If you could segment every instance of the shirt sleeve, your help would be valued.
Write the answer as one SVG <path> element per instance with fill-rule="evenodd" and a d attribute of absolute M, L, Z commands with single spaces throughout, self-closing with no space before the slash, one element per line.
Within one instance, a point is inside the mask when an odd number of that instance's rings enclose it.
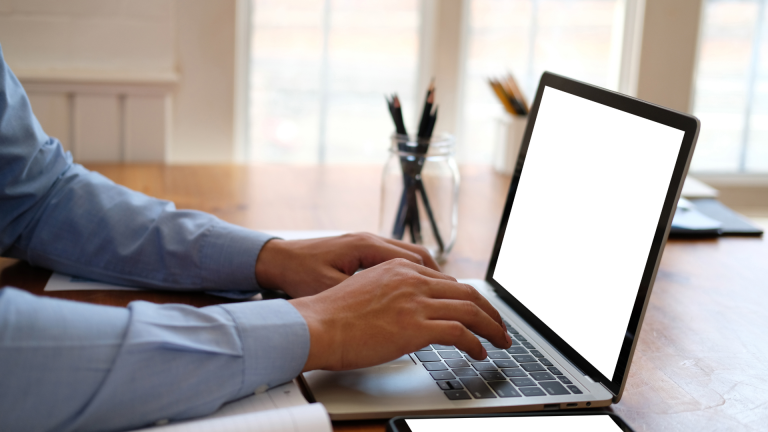
<path fill-rule="evenodd" d="M 131 303 L 127 308 L 109 307 L 34 296 L 23 291 L 7 288 L 0 291 L 0 430 L 77 431 L 115 431 L 141 427 L 163 420 L 175 421 L 213 413 L 224 403 L 248 395 L 263 384 L 270 387 L 289 381 L 301 372 L 309 353 L 309 331 L 301 315 L 285 300 L 274 300 L 195 308 L 183 305 L 158 305 L 140 301 Z"/>
<path fill-rule="evenodd" d="M 272 237 L 224 222 L 208 213 L 176 209 L 173 203 L 153 198 L 118 185 L 100 175 L 72 162 L 71 155 L 64 151 L 59 141 L 46 135 L 32 112 L 26 93 L 5 62 L 0 48 L 0 255 L 24 259 L 32 264 L 69 274 L 118 284 L 165 289 L 200 289 L 238 291 L 258 291 L 254 265 L 261 249 Z"/>

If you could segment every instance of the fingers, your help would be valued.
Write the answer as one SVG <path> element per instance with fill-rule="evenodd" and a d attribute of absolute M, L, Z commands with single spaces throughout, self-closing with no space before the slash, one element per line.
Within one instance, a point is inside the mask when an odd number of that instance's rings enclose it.
<path fill-rule="evenodd" d="M 433 300 L 427 303 L 425 313 L 427 319 L 441 321 L 455 321 L 460 323 L 469 330 L 483 337 L 496 347 L 505 349 L 511 347 L 511 340 L 505 329 L 501 327 L 483 310 L 474 303 L 470 301 L 456 300 L 441 300 Z"/>
<path fill-rule="evenodd" d="M 420 275 L 433 279 L 443 280 L 452 282 L 456 283 L 456 279 L 437 270 L 434 270 L 418 264 L 414 264 L 413 262 L 399 261 L 394 261 L 390 264 L 405 267 L 409 270 L 414 271 Z"/>
<path fill-rule="evenodd" d="M 360 245 L 364 245 L 362 257 L 364 267 L 371 267 L 396 258 L 401 258 L 437 271 L 439 271 L 439 268 L 427 249 L 421 246 L 397 240 L 389 239 L 371 234 L 367 233 L 358 233 L 345 236 L 348 239 Z"/>
<path fill-rule="evenodd" d="M 386 242 L 382 242 L 376 241 L 372 246 L 363 249 L 360 257 L 362 266 L 368 268 L 395 259 L 403 259 L 418 265 L 423 265 L 423 259 L 420 255 L 409 250 L 392 245 Z"/>
<path fill-rule="evenodd" d="M 459 300 L 472 302 L 482 309 L 501 329 L 505 331 L 505 327 L 501 317 L 497 310 L 492 306 L 488 300 L 484 297 L 471 285 L 455 283 L 453 284 L 432 284 L 427 288 L 429 291 L 428 295 L 433 298 Z"/>
<path fill-rule="evenodd" d="M 409 251 L 418 255 L 422 258 L 423 265 L 429 268 L 434 270 L 439 271 L 439 267 L 427 249 L 422 246 L 417 245 L 410 243 L 394 239 L 382 238 L 383 241 L 389 244 Z"/>
<path fill-rule="evenodd" d="M 470 355 L 473 359 L 480 360 L 485 359 L 488 354 L 480 342 L 465 326 L 458 322 L 454 321 L 438 321 L 436 320 L 425 323 L 424 328 L 425 332 L 430 336 L 429 340 L 433 343 L 444 345 L 454 346 Z"/>

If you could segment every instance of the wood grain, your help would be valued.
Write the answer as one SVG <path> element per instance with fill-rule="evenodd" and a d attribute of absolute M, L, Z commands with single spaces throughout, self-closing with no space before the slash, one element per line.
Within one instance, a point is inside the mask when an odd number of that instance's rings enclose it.
<path fill-rule="evenodd" d="M 723 238 L 716 240 L 671 240 L 666 247 L 623 399 L 612 408 L 639 431 L 668 431 L 765 430 L 768 422 L 768 244 L 761 238 Z M 117 183 L 176 203 L 177 207 L 210 212 L 227 221 L 254 229 L 326 229 L 376 232 L 378 223 L 380 166 L 170 166 L 148 165 L 89 165 Z M 443 270 L 460 278 L 483 278 L 510 180 L 483 166 L 463 167 L 457 243 Z M 45 294 L 63 298 L 121 306 L 137 298 L 160 303 L 178 302 L 201 306 L 221 302 L 221 299 L 198 293 L 143 292 L 77 292 Z M 0 259 L 0 285 L 15 285 L 40 294 L 50 272 L 10 259 Z M 384 431 L 384 421 L 365 422 L 334 422 L 335 431 Z"/>

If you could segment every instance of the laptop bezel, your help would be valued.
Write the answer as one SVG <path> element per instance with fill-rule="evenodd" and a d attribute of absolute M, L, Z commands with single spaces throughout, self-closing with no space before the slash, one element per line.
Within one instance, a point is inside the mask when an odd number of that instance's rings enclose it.
<path fill-rule="evenodd" d="M 700 126 L 699 120 L 693 116 L 675 111 L 615 92 L 545 71 L 541 78 L 534 102 L 529 113 L 527 126 L 523 138 L 485 279 L 499 296 L 535 330 L 566 358 L 593 380 L 601 383 L 614 395 L 613 402 L 618 402 L 622 395 L 636 344 L 661 257 L 669 232 L 674 213 L 695 146 Z M 651 246 L 613 377 L 609 378 L 605 376 L 555 333 L 495 280 L 493 276 L 518 185 L 525 163 L 525 159 L 543 94 L 546 86 L 684 131 L 684 136 Z"/>

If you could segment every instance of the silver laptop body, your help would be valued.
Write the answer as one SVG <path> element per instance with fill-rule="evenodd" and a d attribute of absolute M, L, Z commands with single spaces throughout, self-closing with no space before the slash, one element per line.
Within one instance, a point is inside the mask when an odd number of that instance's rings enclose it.
<path fill-rule="evenodd" d="M 514 369 L 498 366 L 496 374 L 483 375 L 475 362 L 471 368 L 487 387 L 478 386 L 478 378 L 461 377 L 445 358 L 469 357 L 448 347 L 427 348 L 379 366 L 344 372 L 315 371 L 303 374 L 303 382 L 313 400 L 323 403 L 333 420 L 390 418 L 399 415 L 505 412 L 568 409 L 608 406 L 621 398 L 644 315 L 671 222 L 698 135 L 699 123 L 696 118 L 550 73 L 543 74 L 531 112 L 485 280 L 463 280 L 484 295 L 505 319 L 515 341 L 511 351 L 494 351 L 496 359 L 486 359 L 486 364 L 517 365 Z M 438 364 L 447 374 L 427 370 Z M 562 184 L 544 184 L 560 175 Z M 567 164 L 582 159 L 581 167 Z M 570 299 L 567 305 L 557 299 L 561 297 Z M 549 219 L 548 225 L 536 219 Z"/>

